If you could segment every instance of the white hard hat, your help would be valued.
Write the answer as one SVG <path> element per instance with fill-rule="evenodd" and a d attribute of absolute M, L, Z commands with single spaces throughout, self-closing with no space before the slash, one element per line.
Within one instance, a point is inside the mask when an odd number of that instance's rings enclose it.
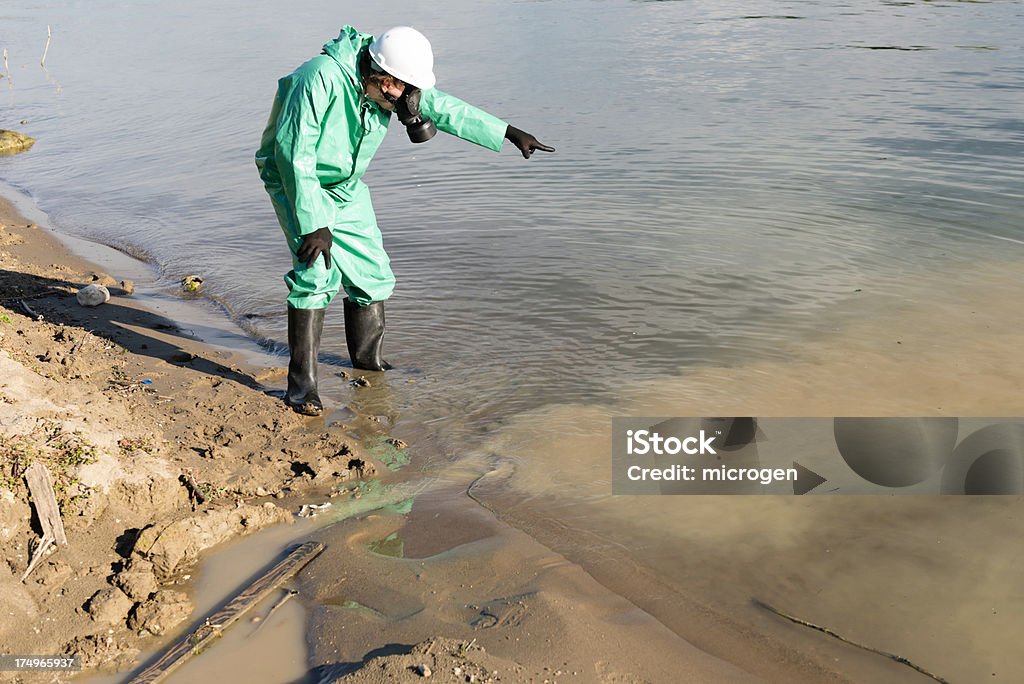
<path fill-rule="evenodd" d="M 428 89 L 433 87 L 436 81 L 433 71 L 433 53 L 428 39 L 415 29 L 405 26 L 397 26 L 386 31 L 372 41 L 369 47 L 369 53 L 374 62 L 387 73 L 420 89 Z"/>

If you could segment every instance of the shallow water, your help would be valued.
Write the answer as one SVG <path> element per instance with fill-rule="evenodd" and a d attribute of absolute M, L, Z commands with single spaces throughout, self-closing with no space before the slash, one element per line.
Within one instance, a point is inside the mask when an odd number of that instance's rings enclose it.
<path fill-rule="evenodd" d="M 816 327 L 815 315 L 883 274 L 924 271 L 945 260 L 971 259 L 1020 248 L 1024 134 L 1019 115 L 1024 99 L 1022 3 L 851 2 L 833 7 L 797 2 L 739 7 L 709 3 L 586 2 L 447 5 L 412 9 L 386 2 L 340 10 L 336 3 L 312 2 L 285 23 L 274 3 L 219 3 L 216 8 L 190 0 L 172 5 L 102 2 L 9 4 L 0 12 L 1 40 L 11 53 L 11 82 L 0 82 L 2 120 L 40 140 L 30 154 L 0 160 L 0 178 L 30 192 L 59 228 L 147 253 L 170 290 L 184 273 L 203 273 L 210 294 L 255 334 L 284 339 L 282 273 L 289 267 L 283 241 L 251 161 L 277 78 L 317 51 L 346 22 L 374 31 L 399 20 L 418 26 L 435 41 L 440 86 L 536 134 L 559 149 L 525 162 L 508 148 L 499 155 L 447 137 L 413 148 L 399 131 L 390 135 L 367 177 L 400 285 L 389 307 L 388 353 L 399 368 L 422 370 L 428 380 L 403 389 L 418 412 L 435 418 L 465 410 L 478 418 L 466 433 L 538 404 L 607 398 L 623 375 L 653 377 L 694 365 L 779 356 L 776 347 Z M 345 357 L 340 311 L 331 311 L 324 350 Z M 55 32 L 44 70 L 38 66 L 49 23 Z"/>

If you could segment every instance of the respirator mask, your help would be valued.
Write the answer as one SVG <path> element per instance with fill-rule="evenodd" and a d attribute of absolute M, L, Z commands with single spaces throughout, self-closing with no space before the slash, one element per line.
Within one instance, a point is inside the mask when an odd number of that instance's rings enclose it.
<path fill-rule="evenodd" d="M 383 93 L 384 98 L 394 106 L 394 110 L 399 120 L 406 128 L 410 141 L 414 143 L 420 143 L 428 141 L 436 134 L 437 130 L 433 122 L 422 115 L 419 107 L 422 91 L 414 86 L 407 84 L 402 95 L 396 98 L 387 93 Z"/>

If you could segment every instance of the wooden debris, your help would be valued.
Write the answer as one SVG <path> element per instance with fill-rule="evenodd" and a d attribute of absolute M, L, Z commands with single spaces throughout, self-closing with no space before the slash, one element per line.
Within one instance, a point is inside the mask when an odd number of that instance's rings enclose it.
<path fill-rule="evenodd" d="M 32 309 L 29 306 L 22 298 L 19 302 L 22 308 L 28 316 L 37 321 L 39 321 L 43 319 L 42 315 L 38 314 Z"/>
<path fill-rule="evenodd" d="M 55 544 L 66 546 L 68 542 L 56 499 L 51 475 L 43 463 L 32 463 L 24 474 L 43 534 L 21 579 L 22 583 L 46 554 L 50 547 Z"/>
<path fill-rule="evenodd" d="M 243 616 L 247 611 L 260 602 L 289 578 L 298 572 L 324 549 L 324 545 L 318 542 L 307 542 L 296 547 L 282 560 L 258 578 L 217 612 L 207 618 L 199 628 L 186 635 L 152 665 L 130 680 L 129 684 L 150 684 L 161 681 L 193 655 L 198 654 L 227 628 Z"/>

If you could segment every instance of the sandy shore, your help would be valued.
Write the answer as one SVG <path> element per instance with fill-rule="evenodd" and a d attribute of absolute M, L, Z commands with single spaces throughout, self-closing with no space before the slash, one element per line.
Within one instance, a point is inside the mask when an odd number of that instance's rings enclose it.
<path fill-rule="evenodd" d="M 249 368 L 228 352 L 208 348 L 177 323 L 143 309 L 131 296 L 132 285 L 73 255 L 46 230 L 25 220 L 7 201 L 0 201 L 0 494 L 0 602 L 6 613 L 0 623 L 5 654 L 81 654 L 85 667 L 131 668 L 138 653 L 166 640 L 191 617 L 188 579 L 200 554 L 219 543 L 293 518 L 293 500 L 348 483 L 352 493 L 360 476 L 372 477 L 378 468 L 361 454 L 346 425 L 301 417 L 286 408 L 276 394 L 285 380 L 281 368 Z M 48 554 L 21 583 L 40 533 L 23 476 L 27 466 L 41 461 L 52 474 L 69 544 Z M 102 306 L 84 309 L 75 298 L 76 289 L 90 283 L 108 284 L 114 297 Z"/>

